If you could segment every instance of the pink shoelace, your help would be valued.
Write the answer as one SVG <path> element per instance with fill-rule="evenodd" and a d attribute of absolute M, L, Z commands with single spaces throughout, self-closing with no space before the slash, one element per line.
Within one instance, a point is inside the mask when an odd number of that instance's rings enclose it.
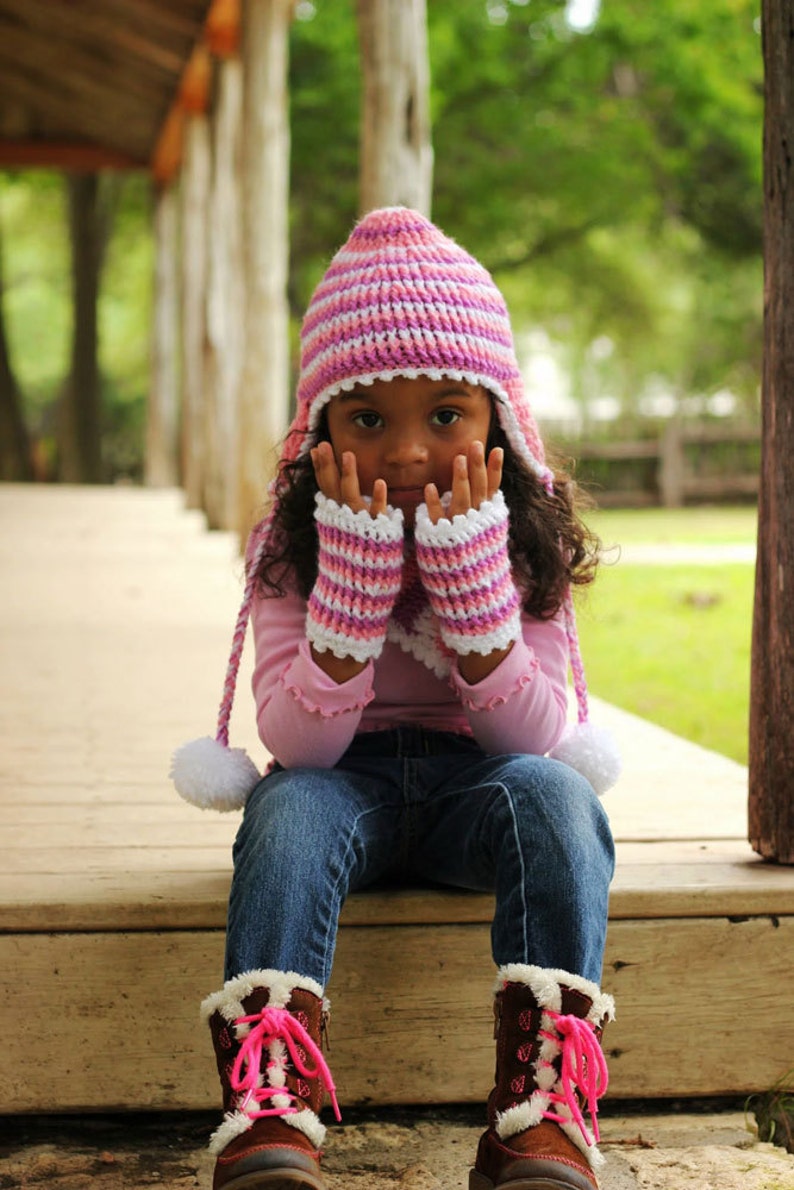
<path fill-rule="evenodd" d="M 283 1042 L 296 1071 L 303 1077 L 309 1079 L 320 1078 L 330 1096 L 336 1119 L 341 1120 L 333 1079 L 320 1049 L 301 1023 L 285 1009 L 265 1006 L 260 1012 L 236 1019 L 235 1025 L 250 1024 L 251 1028 L 242 1041 L 230 1075 L 231 1089 L 244 1096 L 242 1110 L 252 1119 L 293 1114 L 301 1110 L 292 1103 L 286 1107 L 264 1107 L 263 1103 L 279 1095 L 286 1095 L 293 1101 L 298 1097 L 286 1087 L 260 1086 L 263 1052 L 276 1042 Z M 313 1068 L 304 1061 L 301 1050 L 314 1062 Z M 276 1063 L 271 1060 L 267 1065 L 267 1069 L 275 1067 Z M 258 1106 L 253 1111 L 249 1105 L 254 1103 Z"/>
<path fill-rule="evenodd" d="M 561 1092 L 548 1091 L 549 1098 L 556 1104 L 565 1104 L 570 1114 L 570 1118 L 546 1109 L 543 1113 L 544 1118 L 557 1123 L 568 1123 L 570 1119 L 578 1126 L 588 1146 L 600 1140 L 597 1115 L 597 1100 L 604 1095 L 608 1084 L 608 1072 L 606 1062 L 593 1023 L 572 1015 L 564 1015 L 545 1009 L 546 1014 L 554 1021 L 556 1033 L 540 1030 L 540 1036 L 561 1044 L 561 1063 L 560 1080 Z M 577 1096 L 577 1091 L 583 1096 L 592 1125 L 592 1139 L 587 1129 Z"/>

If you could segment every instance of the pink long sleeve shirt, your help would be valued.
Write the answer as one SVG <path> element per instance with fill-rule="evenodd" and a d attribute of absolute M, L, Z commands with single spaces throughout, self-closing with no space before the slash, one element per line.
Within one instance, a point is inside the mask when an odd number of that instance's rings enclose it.
<path fill-rule="evenodd" d="M 558 742 L 566 722 L 568 647 L 562 616 L 546 622 L 522 616 L 522 636 L 498 666 L 476 685 L 467 684 L 453 663 L 449 677 L 440 678 L 393 642 L 386 642 L 381 655 L 350 680 L 338 685 L 314 662 L 305 631 L 306 601 L 294 591 L 281 598 L 255 598 L 251 614 L 256 656 L 253 684 L 259 735 L 268 752 L 283 766 L 333 767 L 357 734 L 409 724 L 473 736 L 487 754 L 520 753 L 545 754 Z"/>

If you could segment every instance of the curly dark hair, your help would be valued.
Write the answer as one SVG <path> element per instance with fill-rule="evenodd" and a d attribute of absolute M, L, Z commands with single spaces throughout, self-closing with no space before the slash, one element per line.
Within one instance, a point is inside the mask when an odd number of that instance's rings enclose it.
<path fill-rule="evenodd" d="M 593 582 L 601 542 L 580 517 L 580 509 L 588 503 L 572 476 L 560 463 L 554 467 L 553 492 L 549 493 L 539 479 L 511 447 L 501 427 L 494 417 L 485 452 L 499 445 L 504 451 L 502 490 L 510 512 L 509 549 L 515 580 L 523 595 L 523 611 L 543 621 L 557 615 L 570 585 L 583 586 Z M 290 577 L 302 596 L 307 599 L 316 581 L 318 540 L 314 518 L 315 496 L 318 489 L 308 450 L 299 459 L 280 463 L 276 483 L 275 506 L 269 548 L 262 557 L 257 571 L 258 589 L 263 596 L 283 596 Z M 328 437 L 326 417 L 322 416 L 314 442 Z"/>

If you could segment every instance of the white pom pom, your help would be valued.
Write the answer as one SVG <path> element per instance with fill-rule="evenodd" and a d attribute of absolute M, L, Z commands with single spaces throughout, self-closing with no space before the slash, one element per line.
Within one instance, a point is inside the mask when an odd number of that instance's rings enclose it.
<path fill-rule="evenodd" d="M 221 811 L 229 811 L 241 808 L 252 790 L 262 776 L 243 748 L 226 748 L 214 738 L 206 736 L 183 745 L 174 753 L 170 775 L 177 791 L 185 800 L 203 809 L 211 808 Z"/>
<path fill-rule="evenodd" d="M 616 741 L 609 730 L 587 723 L 568 725 L 561 739 L 549 755 L 575 769 L 590 782 L 598 796 L 603 796 L 616 782 L 623 766 Z"/>

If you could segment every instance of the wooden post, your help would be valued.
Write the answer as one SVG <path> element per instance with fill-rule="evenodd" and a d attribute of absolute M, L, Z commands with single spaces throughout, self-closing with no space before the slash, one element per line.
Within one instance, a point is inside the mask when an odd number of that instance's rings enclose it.
<path fill-rule="evenodd" d="M 239 483 L 238 530 L 243 541 L 264 502 L 267 484 L 275 461 L 275 448 L 287 426 L 289 383 L 289 331 L 287 294 L 288 242 L 289 137 L 287 80 L 288 34 L 292 11 L 292 0 L 244 0 L 242 9 L 243 103 L 243 212 L 245 307 L 244 353 L 238 403 L 240 437 L 238 459 Z"/>
<path fill-rule="evenodd" d="M 213 162 L 209 212 L 206 329 L 206 350 L 204 360 L 205 415 L 204 422 L 204 505 L 210 527 L 227 529 L 237 527 L 237 461 L 239 433 L 237 399 L 243 349 L 243 311 L 241 209 L 239 165 L 242 116 L 242 65 L 238 58 L 230 58 L 219 63 L 212 132 Z"/>
<path fill-rule="evenodd" d="M 205 292 L 206 288 L 210 162 L 209 122 L 205 113 L 194 113 L 187 118 L 180 194 L 181 208 L 181 400 L 182 419 L 181 436 L 182 480 L 188 509 L 201 509 L 204 463 L 203 416 L 203 363 L 205 328 Z"/>
<path fill-rule="evenodd" d="M 174 185 L 167 185 L 157 192 L 154 223 L 155 235 L 155 288 L 154 292 L 151 377 L 147 416 L 145 482 L 151 486 L 162 487 L 173 486 L 178 483 L 178 394 L 177 367 L 177 199 Z"/>
<path fill-rule="evenodd" d="M 765 71 L 764 176 L 765 203 L 765 330 L 762 411 L 762 456 L 752 658 L 750 736 L 749 836 L 752 847 L 766 858 L 794 864 L 794 466 L 794 191 L 794 163 L 790 152 L 794 137 L 794 0 L 763 0 L 762 12 Z"/>
<path fill-rule="evenodd" d="M 425 0 L 358 0 L 358 24 L 363 83 L 360 162 L 360 212 L 387 205 L 407 205 L 430 215 L 433 159 L 428 112 L 429 75 Z"/>
<path fill-rule="evenodd" d="M 674 419 L 669 422 L 660 438 L 660 452 L 658 480 L 662 505 L 669 508 L 682 506 L 684 502 L 685 459 L 683 438 L 680 423 Z"/>

